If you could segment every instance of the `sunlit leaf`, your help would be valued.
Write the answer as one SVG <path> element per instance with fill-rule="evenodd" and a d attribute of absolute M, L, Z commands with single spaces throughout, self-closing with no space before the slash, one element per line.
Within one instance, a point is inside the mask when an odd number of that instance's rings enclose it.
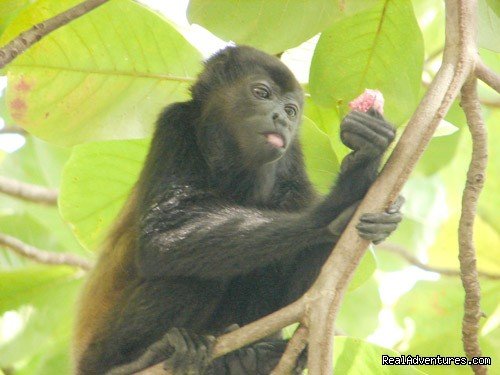
<path fill-rule="evenodd" d="M 134 1 L 110 1 L 86 15 L 51 33 L 7 66 L 8 83 L 7 104 L 14 120 L 33 134 L 58 144 L 70 145 L 89 140 L 139 138 L 150 134 L 159 111 L 169 103 L 187 98 L 187 86 L 200 68 L 200 55 L 167 21 Z M 21 13 L 5 32 L 0 40 L 0 44 L 32 25 L 74 5 L 81 0 L 66 0 L 62 1 L 40 0 Z"/>
<path fill-rule="evenodd" d="M 350 291 L 345 294 L 339 313 L 336 324 L 340 330 L 350 336 L 361 338 L 365 338 L 372 333 L 378 327 L 378 313 L 382 307 L 378 286 L 374 279 L 370 278 L 368 281 L 355 290 Z M 366 310 L 370 311 L 370 314 L 366 314 Z M 360 309 L 360 306 L 364 306 L 364 309 Z"/>
<path fill-rule="evenodd" d="M 339 374 L 354 375 L 362 374 L 365 375 L 399 375 L 403 374 L 408 375 L 424 374 L 412 366 L 382 366 L 382 355 L 388 355 L 394 357 L 401 355 L 398 352 L 361 340 L 353 338 L 340 336 L 335 338 L 334 353 L 334 371 Z"/>
<path fill-rule="evenodd" d="M 42 356 L 44 361 L 49 359 L 54 343 L 62 339 L 67 342 L 71 333 L 75 302 L 77 291 L 81 281 L 74 269 L 50 266 L 44 267 L 40 266 L 17 271 L 0 273 L 0 311 L 16 309 L 22 306 L 27 306 L 32 308 L 26 325 L 20 333 L 11 340 L 0 347 L 0 367 L 9 367 L 26 358 L 38 355 Z M 69 357 L 69 347 L 66 345 L 65 356 Z"/>
<path fill-rule="evenodd" d="M 81 243 L 88 249 L 96 249 L 101 242 L 105 233 L 123 205 L 137 179 L 145 158 L 148 147 L 149 140 L 132 140 L 128 141 L 114 141 L 96 142 L 75 146 L 71 157 L 64 170 L 59 205 L 61 214 L 71 225 L 75 234 Z"/>
<path fill-rule="evenodd" d="M 479 18 L 478 24 L 479 28 L 479 44 L 481 47 L 489 49 L 496 52 L 500 52 L 500 5 L 498 5 L 498 1 L 492 0 L 479 0 L 478 4 Z"/>
<path fill-rule="evenodd" d="M 24 7 L 30 3 L 30 0 L 0 0 L 0 36 L 7 26 L 16 16 Z"/>
<path fill-rule="evenodd" d="M 301 0 L 289 0 L 285 3 L 277 1 L 263 1 L 259 0 L 241 1 L 207 0 L 193 0 L 189 2 L 188 15 L 189 21 L 202 26 L 223 39 L 241 44 L 251 45 L 272 54 L 276 54 L 296 46 L 312 37 L 326 28 L 337 18 L 354 13 L 380 2 L 379 0 L 356 0 L 338 2 L 327 0 L 312 0 L 305 3 Z"/>
<path fill-rule="evenodd" d="M 318 190 L 325 193 L 332 185 L 339 169 L 339 162 L 330 142 L 329 137 L 315 125 L 315 123 L 305 117 L 301 129 L 301 140 L 302 148 L 304 153 L 306 168 L 309 177 Z"/>
<path fill-rule="evenodd" d="M 413 326 L 413 335 L 409 337 L 407 353 L 412 355 L 431 356 L 464 356 L 461 338 L 461 325 L 462 321 L 464 292 L 460 281 L 457 277 L 453 279 L 447 278 L 436 282 L 418 282 L 414 288 L 400 299 L 395 308 L 396 316 L 401 324 L 409 320 Z M 481 302 L 481 309 L 488 315 L 494 312 L 498 305 L 498 293 L 500 293 L 499 283 L 482 281 L 481 286 L 482 297 Z M 495 344 L 500 338 L 500 327 L 495 330 L 479 337 L 483 356 L 492 356 L 493 365 L 500 359 L 498 349 Z M 419 368 L 429 374 L 470 374 L 470 366 L 423 366 Z M 491 372 L 495 373 L 493 367 Z"/>
<path fill-rule="evenodd" d="M 313 99 L 321 105 L 339 108 L 341 114 L 346 113 L 348 103 L 367 88 L 381 90 L 385 99 L 385 113 L 390 121 L 399 124 L 410 116 L 416 106 L 419 96 L 420 84 L 423 60 L 423 47 L 422 36 L 414 15 L 411 2 L 407 0 L 386 0 L 382 6 L 364 11 L 335 23 L 321 35 L 313 57 L 310 74 L 310 86 Z"/>

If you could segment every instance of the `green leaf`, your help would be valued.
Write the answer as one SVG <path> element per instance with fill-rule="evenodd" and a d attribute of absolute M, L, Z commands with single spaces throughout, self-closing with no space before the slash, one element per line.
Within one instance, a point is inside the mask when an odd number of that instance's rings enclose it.
<path fill-rule="evenodd" d="M 498 1 L 486 0 L 479 0 L 478 4 L 479 22 L 478 20 L 479 32 L 479 46 L 496 52 L 500 52 L 500 5 L 498 5 Z"/>
<path fill-rule="evenodd" d="M 47 294 L 56 293 L 59 287 L 75 279 L 75 269 L 69 267 L 41 266 L 37 266 L 14 271 L 5 271 L 0 273 L 0 313 L 10 310 L 16 309 L 23 305 L 34 305 L 40 307 L 46 304 L 45 299 Z"/>
<path fill-rule="evenodd" d="M 462 321 L 464 292 L 459 278 L 446 278 L 435 282 L 419 281 L 413 289 L 399 300 L 395 307 L 395 312 L 399 322 L 403 323 L 405 321 L 413 327 L 407 336 L 409 341 L 404 344 L 409 348 L 405 351 L 410 355 L 433 356 L 438 354 L 442 356 L 460 356 L 464 355 L 461 338 L 461 325 Z M 482 281 L 481 286 L 481 308 L 488 317 L 499 307 L 498 294 L 500 290 L 500 284 L 493 282 Z M 486 333 L 482 331 L 479 338 L 483 356 L 491 356 L 494 367 L 500 359 L 498 349 L 495 344 L 500 338 L 500 327 Z M 471 374 L 470 366 L 421 366 L 420 369 L 430 374 Z M 491 373 L 496 373 L 495 368 L 490 368 Z"/>
<path fill-rule="evenodd" d="M 239 1 L 213 0 L 190 0 L 188 10 L 188 18 L 191 23 L 199 24 L 224 40 L 230 40 L 240 44 L 250 45 L 272 54 L 276 54 L 296 46 L 312 37 L 331 25 L 334 20 L 347 14 L 352 14 L 380 2 L 379 0 L 359 0 L 344 2 L 339 2 L 327 0 L 310 0 L 306 6 L 302 0 L 289 0 L 285 3 L 277 1 L 263 1 L 259 0 Z"/>
<path fill-rule="evenodd" d="M 339 163 L 336 155 L 333 149 L 328 136 L 316 126 L 314 122 L 305 117 L 301 129 L 301 142 L 305 160 L 306 169 L 310 179 L 316 188 L 321 192 L 327 192 L 332 185 L 339 170 Z"/>
<path fill-rule="evenodd" d="M 75 302 L 81 279 L 76 271 L 67 267 L 44 267 L 40 266 L 13 272 L 0 273 L 0 311 L 17 309 L 22 306 L 27 307 L 29 311 L 27 323 L 19 334 L 0 347 L 0 366 L 9 367 L 37 354 L 46 359 L 50 357 L 54 343 L 64 338 L 68 340 L 71 333 Z M 66 357 L 70 349 L 66 344 Z"/>
<path fill-rule="evenodd" d="M 358 338 L 365 338 L 375 331 L 378 325 L 378 313 L 382 307 L 378 286 L 373 277 L 368 280 L 368 281 L 355 290 L 346 293 L 342 302 L 336 324 L 340 330 L 350 336 L 354 336 Z M 359 308 L 363 305 L 363 309 Z M 369 310 L 369 314 L 366 313 Z"/>
<path fill-rule="evenodd" d="M 305 102 L 304 116 L 315 123 L 319 129 L 328 135 L 334 151 L 339 161 L 343 159 L 351 150 L 340 141 L 340 124 L 341 120 L 338 113 L 335 109 L 323 107 L 318 105 L 308 96 Z"/>
<path fill-rule="evenodd" d="M 61 214 L 71 225 L 76 236 L 85 248 L 93 250 L 99 246 L 106 232 L 123 205 L 137 179 L 147 152 L 149 140 L 132 140 L 128 141 L 112 141 L 96 142 L 75 146 L 72 154 L 64 170 L 59 205 Z"/>
<path fill-rule="evenodd" d="M 413 5 L 418 22 L 423 34 L 426 56 L 428 57 L 442 50 L 444 46 L 445 34 L 445 6 L 444 2 L 432 0 L 413 0 Z"/>
<path fill-rule="evenodd" d="M 498 146 L 500 143 L 500 129 L 497 124 L 500 122 L 500 110 L 498 108 L 485 120 L 488 127 L 488 164 L 486 172 L 486 179 L 484 188 L 479 201 L 479 213 L 484 220 L 500 234 L 500 221 L 498 218 L 498 213 L 500 209 L 500 150 Z M 500 248 L 500 241 L 497 246 Z"/>
<path fill-rule="evenodd" d="M 410 116 L 418 102 L 424 54 L 422 36 L 417 24 L 410 0 L 386 0 L 382 6 L 361 12 L 354 16 L 340 20 L 322 34 L 317 45 L 312 61 L 310 73 L 310 85 L 312 97 L 318 104 L 329 107 L 337 107 L 342 115 L 346 111 L 348 103 L 363 92 L 366 88 L 377 89 L 383 93 L 385 100 L 385 113 L 390 121 L 399 124 Z"/>
<path fill-rule="evenodd" d="M 28 0 L 0 0 L 0 36 L 6 28 L 23 8 L 24 8 L 31 2 Z"/>
<path fill-rule="evenodd" d="M 422 157 L 417 164 L 416 170 L 426 175 L 432 175 L 441 170 L 452 162 L 459 147 L 460 140 L 463 133 L 461 130 L 466 123 L 465 117 L 457 101 L 455 101 L 446 116 L 446 120 L 459 128 L 459 131 L 443 137 L 433 137 L 426 149 Z"/>
<path fill-rule="evenodd" d="M 370 248 L 364 255 L 361 259 L 360 263 L 355 272 L 350 282 L 348 287 L 348 291 L 353 291 L 365 283 L 372 276 L 375 271 L 377 267 L 377 262 L 372 249 Z"/>
<path fill-rule="evenodd" d="M 382 355 L 387 355 L 395 357 L 401 355 L 393 350 L 381 347 L 365 341 L 348 337 L 339 337 L 335 337 L 334 352 L 334 371 L 336 374 L 349 375 L 357 375 L 361 374 L 366 375 L 402 375 L 424 374 L 412 366 L 382 366 L 381 361 Z"/>
<path fill-rule="evenodd" d="M 50 34 L 21 55 L 7 67 L 8 84 L 7 93 L 7 104 L 14 121 L 31 133 L 49 141 L 63 145 L 71 145 L 90 140 L 137 138 L 148 136 L 161 109 L 171 102 L 185 99 L 188 95 L 187 86 L 200 68 L 200 55 L 167 21 L 134 1 L 124 0 L 109 2 Z M 74 5 L 81 0 L 67 0 L 63 1 L 39 0 L 19 15 L 14 23 L 9 26 L 0 40 L 1 45 L 21 31 Z"/>

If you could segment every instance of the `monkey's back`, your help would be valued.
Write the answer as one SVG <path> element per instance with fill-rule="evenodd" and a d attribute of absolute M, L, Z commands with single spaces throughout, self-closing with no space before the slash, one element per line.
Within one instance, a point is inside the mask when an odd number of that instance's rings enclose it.
<path fill-rule="evenodd" d="M 74 363 L 78 366 L 79 361 L 94 338 L 96 334 L 102 331 L 109 320 L 108 315 L 110 311 L 122 297 L 126 286 L 138 278 L 134 262 L 135 247 L 137 246 L 137 237 L 136 222 L 134 213 L 135 205 L 135 196 L 133 192 L 126 206 L 120 215 L 120 217 L 104 244 L 96 264 L 90 272 L 81 294 L 77 308 L 76 322 L 73 341 L 73 351 Z"/>

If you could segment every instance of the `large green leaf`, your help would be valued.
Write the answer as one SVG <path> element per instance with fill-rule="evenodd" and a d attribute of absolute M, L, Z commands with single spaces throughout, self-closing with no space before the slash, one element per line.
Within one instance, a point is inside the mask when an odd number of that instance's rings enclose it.
<path fill-rule="evenodd" d="M 4 195 L 0 195 L 0 227 L 2 232 L 12 235 L 30 244 L 49 251 L 84 252 L 82 248 L 78 243 L 68 226 L 62 219 L 56 207 L 27 202 Z M 62 167 L 69 157 L 70 150 L 54 146 L 32 137 L 28 137 L 24 146 L 15 152 L 8 155 L 0 166 L 0 174 L 25 182 L 50 187 L 59 187 Z"/>
<path fill-rule="evenodd" d="M 88 14 L 55 31 L 36 44 L 10 64 L 7 68 L 8 81 L 7 104 L 14 120 L 33 134 L 58 144 L 69 145 L 89 140 L 137 138 L 149 135 L 159 111 L 170 102 L 187 98 L 187 86 L 200 67 L 200 55 L 166 20 L 135 2 L 128 0 L 108 2 Z M 40 0 L 21 13 L 7 29 L 0 40 L 1 45 L 21 31 L 74 5 L 81 0 L 66 0 L 62 1 Z"/>
<path fill-rule="evenodd" d="M 500 129 L 498 125 L 500 122 L 500 109 L 496 109 L 486 120 L 488 127 L 488 147 L 489 155 L 488 164 L 486 172 L 486 180 L 484 189 L 479 202 L 479 211 L 483 219 L 496 229 L 500 239 L 500 222 L 498 214 L 500 207 L 500 150 L 499 146 L 500 142 Z M 500 246 L 500 241 L 498 245 Z"/>
<path fill-rule="evenodd" d="M 408 335 L 406 345 L 408 354 L 424 356 L 434 356 L 438 354 L 442 356 L 464 356 L 461 338 L 461 329 L 464 293 L 460 280 L 456 278 L 452 279 L 447 278 L 436 282 L 418 282 L 414 288 L 400 299 L 396 305 L 395 312 L 400 323 L 411 321 L 412 328 Z M 483 355 L 492 357 L 494 367 L 490 369 L 491 374 L 498 373 L 499 353 L 497 344 L 500 339 L 500 327 L 498 326 L 487 331 L 481 331 L 479 339 Z M 498 296 L 500 292 L 500 284 L 493 282 L 482 281 L 481 286 L 481 309 L 488 316 L 492 315 L 499 307 Z M 471 374 L 471 369 L 467 366 L 423 366 L 419 368 L 430 374 Z"/>
<path fill-rule="evenodd" d="M 71 332 L 76 295 L 82 279 L 76 271 L 67 267 L 39 266 L 17 271 L 0 273 L 0 311 L 18 309 L 22 307 L 28 307 L 27 321 L 25 326 L 16 336 L 0 347 L 0 366 L 5 367 L 24 365 L 26 359 L 36 355 L 41 362 L 39 366 L 53 355 L 54 345 L 62 340 L 66 343 L 64 353 L 59 351 L 60 356 L 66 357 L 66 364 L 68 363 L 69 351 L 68 342 Z M 42 372 L 31 372 L 31 374 L 45 374 Z"/>
<path fill-rule="evenodd" d="M 313 99 L 321 105 L 329 107 L 338 107 L 342 115 L 347 109 L 347 104 L 367 88 L 380 90 L 385 98 L 385 112 L 391 121 L 399 124 L 410 116 L 418 102 L 424 54 L 422 36 L 418 27 L 410 0 L 386 0 L 383 5 L 359 13 L 354 16 L 343 19 L 335 23 L 321 35 L 312 60 L 310 75 L 310 86 Z"/>
<path fill-rule="evenodd" d="M 352 14 L 380 2 L 380 0 L 353 0 L 345 2 L 341 2 L 326 0 L 311 0 L 306 3 L 302 0 L 289 0 L 285 2 L 256 0 L 242 1 L 210 0 L 191 0 L 188 9 L 188 17 L 190 22 L 199 24 L 225 40 L 231 40 L 237 43 L 251 45 L 270 53 L 276 54 L 296 46 L 317 34 L 329 26 L 334 20 L 347 14 Z"/>
<path fill-rule="evenodd" d="M 394 357 L 399 357 L 399 353 L 393 350 L 381 347 L 377 345 L 361 340 L 348 337 L 336 337 L 334 348 L 334 370 L 336 374 L 349 375 L 357 375 L 361 374 L 366 375 L 415 375 L 423 373 L 412 366 L 392 366 L 382 365 L 382 356 L 386 355 Z"/>
<path fill-rule="evenodd" d="M 0 0 L 0 36 L 7 26 L 15 17 L 21 10 L 29 4 L 30 0 Z"/>
<path fill-rule="evenodd" d="M 479 0 L 478 4 L 479 18 L 479 44 L 481 47 L 489 49 L 496 52 L 500 52 L 500 6 L 498 0 Z"/>
<path fill-rule="evenodd" d="M 374 278 L 370 278 L 368 281 L 355 290 L 346 293 L 342 302 L 336 324 L 340 328 L 341 332 L 345 332 L 347 335 L 359 338 L 365 338 L 376 330 L 379 322 L 378 314 L 382 307 L 378 286 Z M 363 305 L 363 309 L 359 308 Z"/>
<path fill-rule="evenodd" d="M 327 192 L 332 185 L 339 170 L 339 162 L 330 142 L 329 137 L 317 127 L 315 123 L 307 118 L 304 119 L 301 129 L 301 142 L 305 160 L 306 169 L 309 177 L 317 189 L 321 192 Z"/>
<path fill-rule="evenodd" d="M 142 167 L 148 148 L 149 140 L 130 140 L 128 141 L 112 141 L 96 142 L 75 146 L 72 154 L 64 170 L 59 205 L 61 214 L 71 225 L 76 236 L 87 249 L 96 249 L 101 242 L 108 228 L 122 207 L 134 184 Z"/>

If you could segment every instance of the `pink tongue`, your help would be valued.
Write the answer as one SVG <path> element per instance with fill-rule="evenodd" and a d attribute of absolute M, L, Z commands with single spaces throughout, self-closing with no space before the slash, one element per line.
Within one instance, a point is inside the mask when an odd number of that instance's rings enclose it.
<path fill-rule="evenodd" d="M 284 145 L 283 139 L 278 135 L 276 134 L 271 133 L 266 135 L 267 139 L 268 142 L 274 146 L 278 148 L 282 148 Z"/>

